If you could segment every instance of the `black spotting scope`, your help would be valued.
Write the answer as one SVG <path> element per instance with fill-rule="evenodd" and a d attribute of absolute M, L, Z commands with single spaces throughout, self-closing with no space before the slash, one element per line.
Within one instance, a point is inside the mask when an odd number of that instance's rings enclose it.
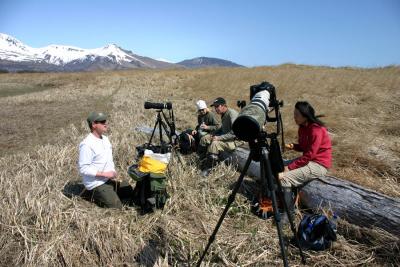
<path fill-rule="evenodd" d="M 147 109 L 156 109 L 160 110 L 165 109 L 171 110 L 172 108 L 172 103 L 170 102 L 163 103 L 159 103 L 145 102 L 144 104 L 144 108 Z"/>

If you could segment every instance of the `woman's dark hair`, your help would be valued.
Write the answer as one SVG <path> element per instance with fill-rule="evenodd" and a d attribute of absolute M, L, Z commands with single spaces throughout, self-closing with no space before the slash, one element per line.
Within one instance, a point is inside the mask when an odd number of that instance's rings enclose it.
<path fill-rule="evenodd" d="M 307 118 L 308 121 L 312 123 L 315 123 L 322 126 L 325 126 L 325 123 L 318 119 L 321 117 L 324 117 L 324 115 L 315 115 L 315 111 L 314 109 L 308 102 L 304 101 L 299 101 L 295 104 L 295 108 L 301 113 L 303 117 Z"/>

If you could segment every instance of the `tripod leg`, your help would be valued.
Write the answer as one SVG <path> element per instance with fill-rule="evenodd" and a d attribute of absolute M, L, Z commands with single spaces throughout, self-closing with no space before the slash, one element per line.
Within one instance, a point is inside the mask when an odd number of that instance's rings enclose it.
<path fill-rule="evenodd" d="M 151 136 L 148 143 L 150 145 L 154 136 L 155 132 L 157 128 L 158 123 L 159 123 L 158 119 L 157 119 L 153 129 L 152 132 Z"/>
<path fill-rule="evenodd" d="M 178 164 L 179 162 L 183 168 L 184 165 L 182 157 L 176 149 L 177 148 L 173 148 L 172 151 L 171 155 L 173 155 L 170 157 L 175 158 L 175 156 L 178 160 Z"/>
<path fill-rule="evenodd" d="M 268 152 L 266 148 L 262 148 L 262 157 L 260 162 L 261 166 L 261 177 L 267 181 L 268 189 L 270 190 L 274 217 L 277 229 L 282 258 L 285 267 L 287 267 L 288 263 L 285 246 L 284 244 L 280 213 L 279 214 L 276 195 L 276 188 L 273 182 L 273 175 L 272 171 L 268 157 Z"/>
<path fill-rule="evenodd" d="M 157 119 L 159 127 L 159 131 L 160 145 L 164 144 L 163 143 L 162 130 L 162 121 L 160 113 L 158 113 Z"/>
<path fill-rule="evenodd" d="M 230 207 L 233 202 L 238 191 L 243 181 L 245 174 L 246 174 L 250 164 L 252 160 L 252 152 L 250 152 L 244 167 L 236 183 L 234 188 L 228 198 L 228 201 L 224 209 L 214 230 L 212 234 L 209 239 L 209 241 L 204 251 L 196 265 L 198 267 L 200 267 L 201 263 L 203 260 L 210 246 L 214 240 L 217 233 Z"/>
<path fill-rule="evenodd" d="M 287 202 L 287 198 L 284 197 L 283 200 L 284 198 L 284 209 L 288 218 L 290 225 L 290 227 L 295 239 L 295 241 L 299 249 L 299 252 L 302 259 L 302 263 L 306 265 L 306 261 L 305 256 L 299 242 L 299 239 L 298 239 L 296 227 L 294 223 L 294 216 L 291 216 L 289 209 L 290 209 L 290 205 L 294 205 L 294 203 L 289 203 Z M 277 184 L 278 186 L 278 190 L 284 194 L 285 194 L 284 190 L 281 183 L 279 179 L 276 179 Z"/>

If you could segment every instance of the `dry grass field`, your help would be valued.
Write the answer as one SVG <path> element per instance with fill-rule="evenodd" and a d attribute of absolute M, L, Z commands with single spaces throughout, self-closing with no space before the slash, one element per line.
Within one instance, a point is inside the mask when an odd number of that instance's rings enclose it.
<path fill-rule="evenodd" d="M 144 101 L 173 102 L 177 128 L 184 129 L 193 126 L 196 119 L 195 101 L 201 98 L 209 102 L 216 97 L 223 96 L 233 108 L 238 99 L 248 99 L 249 86 L 267 79 L 277 87 L 278 97 L 286 102 L 282 109 L 287 143 L 295 141 L 297 130 L 292 117 L 294 104 L 299 100 L 308 100 L 316 109 L 317 113 L 323 114 L 334 143 L 334 167 L 329 173 L 394 197 L 400 197 L 400 68 L 360 69 L 283 65 L 276 67 L 267 67 L 247 69 L 214 69 L 147 71 L 138 70 L 113 72 L 28 74 L 0 74 L 0 198 L 1 202 L 0 225 L 0 266 L 193 266 L 203 249 L 222 211 L 233 184 L 239 175 L 231 166 L 220 166 L 206 179 L 202 179 L 197 168 L 195 156 L 186 157 L 183 166 L 175 161 L 170 164 L 168 191 L 171 196 L 164 210 L 143 216 L 133 207 L 126 207 L 123 211 L 102 209 L 78 197 L 67 197 L 69 190 L 81 180 L 77 171 L 78 143 L 89 133 L 84 119 L 91 110 L 101 110 L 110 114 L 108 135 L 114 148 L 114 158 L 120 179 L 129 179 L 125 171 L 135 158 L 135 146 L 144 143 L 149 137 L 133 130 L 136 126 L 153 126 L 156 112 L 142 108 Z M 204 266 L 265 266 L 282 265 L 275 225 L 270 221 L 264 221 L 251 214 L 246 198 L 239 193 L 204 262 Z M 339 238 L 332 249 L 322 252 L 306 252 L 309 266 L 395 266 L 400 264 L 399 238 L 377 229 L 362 229 L 339 220 Z M 289 247 L 289 263 L 299 266 L 300 260 L 297 249 Z"/>

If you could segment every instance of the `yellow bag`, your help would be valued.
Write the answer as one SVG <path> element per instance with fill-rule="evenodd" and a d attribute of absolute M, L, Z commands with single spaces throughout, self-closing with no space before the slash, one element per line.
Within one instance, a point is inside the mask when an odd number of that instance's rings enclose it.
<path fill-rule="evenodd" d="M 140 172 L 148 173 L 163 174 L 164 174 L 170 159 L 171 153 L 162 154 L 158 153 L 154 153 L 153 151 L 149 150 L 146 149 L 142 158 L 138 163 Z"/>

